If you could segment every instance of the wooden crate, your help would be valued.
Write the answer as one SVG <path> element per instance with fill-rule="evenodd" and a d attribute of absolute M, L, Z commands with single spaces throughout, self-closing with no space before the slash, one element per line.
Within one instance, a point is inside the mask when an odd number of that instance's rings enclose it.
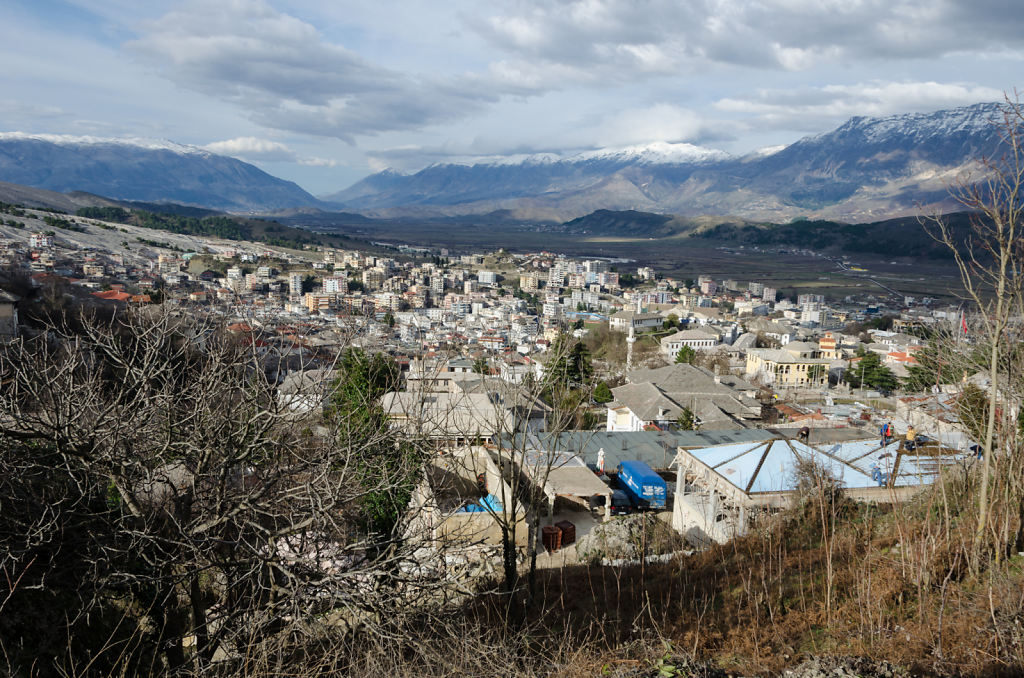
<path fill-rule="evenodd" d="M 561 546 L 562 532 L 557 526 L 544 526 L 542 529 L 542 542 L 545 549 L 552 552 L 558 551 Z"/>
<path fill-rule="evenodd" d="M 576 538 L 576 529 L 574 523 L 568 520 L 564 520 L 554 524 L 561 532 L 561 545 L 566 546 L 573 543 Z"/>

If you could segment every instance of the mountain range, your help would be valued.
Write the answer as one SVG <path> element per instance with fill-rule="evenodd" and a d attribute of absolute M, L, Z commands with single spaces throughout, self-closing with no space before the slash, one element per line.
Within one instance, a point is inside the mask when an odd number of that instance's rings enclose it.
<path fill-rule="evenodd" d="M 984 103 L 955 109 L 873 118 L 856 116 L 831 132 L 806 137 L 788 146 L 740 156 L 682 143 L 661 143 L 617 149 L 600 149 L 571 155 L 539 154 L 471 164 L 436 164 L 409 175 L 386 169 L 338 192 L 317 199 L 293 183 L 275 177 L 246 162 L 194 147 L 162 141 L 0 133 L 0 181 L 63 193 L 84 192 L 116 200 L 171 203 L 236 212 L 316 215 L 321 222 L 333 210 L 386 218 L 467 216 L 500 213 L 507 219 L 562 222 L 602 209 L 640 211 L 684 216 L 715 215 L 780 222 L 799 217 L 870 221 L 918 213 L 922 209 L 945 211 L 955 207 L 946 188 L 979 157 L 997 151 L 1000 104 Z"/>
<path fill-rule="evenodd" d="M 370 176 L 345 190 L 322 199 L 344 209 L 383 216 L 416 214 L 453 215 L 506 210 L 523 218 L 561 221 L 586 214 L 597 208 L 691 215 L 710 214 L 779 221 L 804 216 L 858 220 L 878 219 L 914 213 L 922 207 L 951 208 L 947 187 L 981 155 L 994 153 L 999 143 L 998 128 L 992 124 L 1000 115 L 1000 104 L 985 103 L 948 110 L 874 118 L 854 117 L 833 131 L 801 139 L 785 147 L 738 157 L 685 144 L 662 144 L 562 157 L 549 155 L 529 156 L 512 163 L 506 161 L 475 164 L 437 164 L 408 176 L 389 170 Z"/>

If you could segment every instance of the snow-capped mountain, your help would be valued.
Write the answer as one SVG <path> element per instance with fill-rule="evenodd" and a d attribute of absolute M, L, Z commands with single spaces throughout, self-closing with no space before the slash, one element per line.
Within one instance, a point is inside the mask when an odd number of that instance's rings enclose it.
<path fill-rule="evenodd" d="M 272 176 L 250 164 L 200 148 L 162 140 L 130 138 L 126 139 L 14 133 L 0 133 L 0 181 L 61 192 L 84 191 L 115 199 L 154 202 L 170 202 L 233 211 L 265 211 L 316 204 L 316 199 L 295 184 Z"/>
<path fill-rule="evenodd" d="M 737 158 L 720 151 L 684 144 L 655 144 L 629 148 L 588 151 L 566 156 L 548 154 L 489 160 L 472 164 L 437 164 L 408 176 L 390 170 L 370 176 L 345 190 L 323 198 L 341 207 L 381 213 L 471 214 L 503 209 L 533 217 L 572 218 L 598 209 L 654 211 L 688 215 L 705 213 L 782 220 L 801 215 L 867 219 L 905 214 L 918 209 L 920 203 L 939 205 L 947 199 L 946 186 L 967 164 L 996 149 L 999 136 L 993 122 L 1000 116 L 1000 104 L 988 103 L 947 110 L 872 118 L 856 116 L 831 132 L 807 137 L 785 147 L 763 149 Z"/>

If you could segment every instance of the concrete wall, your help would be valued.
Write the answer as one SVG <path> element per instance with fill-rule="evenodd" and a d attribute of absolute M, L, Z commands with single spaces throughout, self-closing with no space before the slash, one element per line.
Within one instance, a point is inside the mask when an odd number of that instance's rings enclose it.
<path fill-rule="evenodd" d="M 510 512 L 511 490 L 501 477 L 497 467 L 483 448 L 461 448 L 438 457 L 427 471 L 428 477 L 415 490 L 410 502 L 410 536 L 430 540 L 436 545 L 500 545 L 502 537 L 501 523 L 510 524 L 516 518 L 515 544 L 519 547 L 526 547 L 528 535 L 525 511 L 519 505 L 514 517 Z M 486 479 L 488 492 L 498 498 L 506 507 L 497 514 L 486 512 L 462 512 L 455 510 L 461 501 L 477 498 L 477 474 L 483 474 Z"/>

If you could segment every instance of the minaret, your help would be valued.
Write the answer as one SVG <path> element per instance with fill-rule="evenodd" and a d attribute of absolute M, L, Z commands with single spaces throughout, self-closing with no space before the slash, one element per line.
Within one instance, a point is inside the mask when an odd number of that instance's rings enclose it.
<path fill-rule="evenodd" d="M 627 343 L 627 348 L 626 367 L 627 371 L 632 370 L 632 362 L 633 346 L 636 340 L 634 327 L 631 320 L 626 341 Z"/>

